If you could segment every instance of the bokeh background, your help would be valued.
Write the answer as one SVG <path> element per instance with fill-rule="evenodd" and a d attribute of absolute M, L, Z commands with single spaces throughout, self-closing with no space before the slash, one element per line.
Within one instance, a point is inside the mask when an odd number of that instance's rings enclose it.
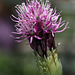
<path fill-rule="evenodd" d="M 27 41 L 25 41 L 21 43 L 16 43 L 14 39 L 10 37 L 11 32 L 14 31 L 15 31 L 15 26 L 14 28 L 15 23 L 11 20 L 11 14 L 13 14 L 17 16 L 17 13 L 15 11 L 15 5 L 20 4 L 23 2 L 25 2 L 25 0 L 0 0 L 0 75 L 39 75 L 39 71 L 37 71 L 37 66 L 35 58 L 33 54 L 33 50 L 31 49 L 29 45 L 25 45 L 29 42 Z M 53 9 L 56 5 L 57 9 L 57 13 L 58 12 L 62 10 L 61 16 L 64 18 L 62 19 L 66 21 L 64 22 L 69 22 L 69 26 L 70 28 L 61 33 L 57 33 L 56 36 L 56 40 L 55 38 L 56 44 L 60 42 L 62 44 L 56 48 L 58 48 L 59 59 L 60 58 L 63 68 L 63 75 L 75 75 L 75 0 L 50 0 L 52 4 Z"/>

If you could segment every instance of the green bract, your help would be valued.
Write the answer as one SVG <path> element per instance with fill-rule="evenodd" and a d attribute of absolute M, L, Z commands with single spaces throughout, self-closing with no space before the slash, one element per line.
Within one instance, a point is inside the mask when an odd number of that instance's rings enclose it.
<path fill-rule="evenodd" d="M 40 72 L 41 75 L 62 75 L 62 66 L 60 60 L 58 59 L 58 55 L 56 51 L 54 49 L 53 54 L 51 52 L 47 52 L 50 53 L 50 56 L 46 58 L 47 57 L 42 58 L 39 56 L 37 56 L 37 62 L 38 68 Z"/>

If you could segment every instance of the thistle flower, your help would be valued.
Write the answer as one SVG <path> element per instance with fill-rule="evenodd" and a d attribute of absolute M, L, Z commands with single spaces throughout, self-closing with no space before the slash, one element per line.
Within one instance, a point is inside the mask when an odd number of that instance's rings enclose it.
<path fill-rule="evenodd" d="M 24 3 L 21 4 L 23 5 L 17 5 L 16 8 L 16 12 L 18 13 L 18 17 L 16 17 L 13 15 L 12 15 L 16 20 L 11 19 L 15 22 L 16 22 L 16 26 L 15 24 L 16 30 L 18 32 L 13 32 L 11 33 L 22 35 L 18 37 L 14 37 L 18 43 L 19 42 L 20 42 L 24 40 L 28 39 L 30 44 L 31 48 L 36 52 L 42 57 L 44 57 L 44 54 L 47 58 L 47 49 L 48 47 L 51 52 L 53 47 L 53 49 L 57 48 L 55 46 L 54 36 L 55 38 L 55 33 L 59 33 L 64 31 L 64 30 L 68 28 L 67 25 L 68 25 L 68 21 L 65 25 L 65 21 L 62 21 L 61 12 L 57 13 L 56 6 L 55 9 L 51 8 L 51 3 L 47 1 L 49 0 L 47 0 L 44 4 L 44 2 L 41 1 L 43 0 L 36 1 L 38 0 L 28 1 L 26 0 L 26 4 Z M 58 31 L 58 29 L 60 29 L 64 24 L 65 26 L 62 30 Z"/>

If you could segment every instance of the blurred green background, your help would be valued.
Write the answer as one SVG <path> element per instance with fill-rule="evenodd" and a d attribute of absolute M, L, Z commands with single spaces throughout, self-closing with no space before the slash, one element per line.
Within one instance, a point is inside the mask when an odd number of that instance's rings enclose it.
<path fill-rule="evenodd" d="M 37 66 L 34 55 L 33 56 L 33 51 L 30 47 L 29 45 L 25 45 L 29 42 L 27 41 L 25 41 L 21 43 L 15 43 L 15 40 L 11 38 L 10 37 L 11 31 L 15 31 L 15 26 L 14 28 L 15 23 L 10 19 L 11 14 L 13 14 L 17 16 L 16 12 L 15 11 L 15 5 L 18 4 L 22 4 L 20 3 L 25 2 L 25 0 L 0 0 L 0 75 L 39 75 L 39 71 L 37 71 Z M 60 58 L 63 68 L 63 75 L 75 75 L 75 0 L 50 0 L 52 4 L 53 9 L 56 5 L 57 7 L 57 12 L 61 11 L 62 10 L 61 16 L 64 18 L 62 19 L 66 21 L 64 22 L 69 22 L 69 26 L 70 28 L 61 33 L 57 33 L 56 36 L 55 40 L 56 42 L 56 46 L 60 41 L 61 45 L 57 47 L 58 49 L 59 58 Z"/>

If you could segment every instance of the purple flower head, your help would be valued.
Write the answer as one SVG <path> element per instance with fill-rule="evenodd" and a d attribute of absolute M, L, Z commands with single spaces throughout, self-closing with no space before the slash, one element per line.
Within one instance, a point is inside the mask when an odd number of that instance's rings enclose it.
<path fill-rule="evenodd" d="M 18 37 L 15 37 L 16 41 L 19 42 L 20 42 L 27 39 L 29 40 L 30 45 L 34 50 L 36 52 L 41 56 L 43 57 L 45 55 L 47 58 L 47 48 L 49 48 L 51 52 L 52 48 L 54 49 L 56 48 L 55 45 L 54 39 L 55 33 L 59 33 L 64 31 L 64 30 L 68 28 L 68 26 L 67 28 L 68 22 L 67 22 L 66 26 L 63 20 L 62 22 L 62 17 L 59 16 L 61 16 L 60 13 L 62 12 L 57 13 L 56 8 L 55 6 L 55 9 L 54 9 L 50 7 L 51 5 L 50 1 L 49 3 L 48 0 L 44 3 L 44 2 L 41 1 L 43 0 L 36 1 L 38 0 L 34 0 L 32 1 L 26 1 L 26 5 L 25 3 L 22 3 L 22 5 L 17 5 L 16 8 L 17 8 L 16 11 L 18 14 L 18 18 L 13 15 L 12 15 L 16 20 L 11 19 L 15 22 L 17 22 L 15 26 L 16 27 L 16 31 L 18 32 L 11 32 L 15 34 L 19 34 L 22 36 Z M 64 24 L 65 26 L 62 30 L 58 31 L 58 29 L 62 27 Z M 21 40 L 18 40 L 19 39 Z"/>

